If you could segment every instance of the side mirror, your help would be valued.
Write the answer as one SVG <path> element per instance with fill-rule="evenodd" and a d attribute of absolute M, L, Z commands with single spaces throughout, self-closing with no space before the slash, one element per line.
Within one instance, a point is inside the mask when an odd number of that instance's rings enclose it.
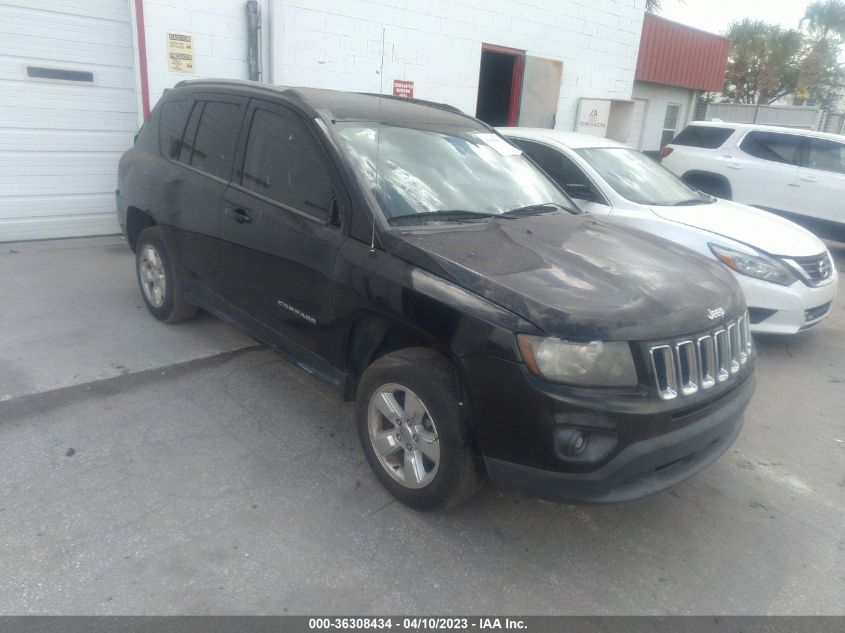
<path fill-rule="evenodd" d="M 595 199 L 595 195 L 592 189 L 588 185 L 580 184 L 576 184 L 566 184 L 564 188 L 566 192 L 571 198 L 591 201 Z"/>

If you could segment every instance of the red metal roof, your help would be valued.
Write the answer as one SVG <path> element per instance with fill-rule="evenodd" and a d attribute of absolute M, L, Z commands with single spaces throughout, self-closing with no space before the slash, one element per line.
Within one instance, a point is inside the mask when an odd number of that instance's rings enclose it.
<path fill-rule="evenodd" d="M 696 29 L 651 14 L 645 13 L 635 76 L 637 80 L 706 91 L 722 91 L 726 66 L 731 42 L 728 38 Z"/>

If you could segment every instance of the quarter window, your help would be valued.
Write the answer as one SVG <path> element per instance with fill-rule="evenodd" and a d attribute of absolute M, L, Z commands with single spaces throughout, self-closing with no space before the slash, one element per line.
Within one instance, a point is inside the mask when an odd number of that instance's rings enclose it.
<path fill-rule="evenodd" d="M 792 165 L 797 164 L 802 137 L 795 135 L 761 131 L 752 131 L 741 141 L 740 148 L 746 153 L 760 159 Z"/>
<path fill-rule="evenodd" d="M 190 164 L 195 167 L 209 174 L 228 180 L 230 174 L 241 121 L 240 108 L 237 104 L 210 101 L 205 103 L 201 115 L 191 156 Z"/>
<path fill-rule="evenodd" d="M 160 115 L 159 143 L 161 152 L 165 157 L 176 158 L 179 154 L 180 146 L 187 122 L 191 107 L 191 102 L 186 100 L 167 101 L 162 105 Z"/>
<path fill-rule="evenodd" d="M 331 177 L 318 146 L 303 123 L 292 114 L 288 116 L 258 108 L 254 114 L 246 148 L 241 185 L 251 190 L 285 205 L 323 220 L 328 220 L 331 212 L 333 191 Z"/>
<path fill-rule="evenodd" d="M 809 141 L 809 150 L 806 165 L 808 168 L 840 173 L 845 173 L 845 145 L 830 140 L 824 139 L 811 138 Z"/>

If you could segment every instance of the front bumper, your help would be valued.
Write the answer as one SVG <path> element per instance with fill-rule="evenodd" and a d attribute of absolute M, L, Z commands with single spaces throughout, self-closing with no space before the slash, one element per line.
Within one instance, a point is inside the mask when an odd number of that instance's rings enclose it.
<path fill-rule="evenodd" d="M 783 286 L 737 274 L 736 277 L 744 292 L 751 317 L 751 329 L 753 333 L 793 334 L 814 326 L 821 322 L 830 311 L 830 307 L 837 293 L 838 275 L 835 271 L 834 276 L 829 282 L 817 287 L 810 287 L 798 280 L 789 286 Z M 824 306 L 829 306 L 825 311 Z"/>
<path fill-rule="evenodd" d="M 547 499 L 591 503 L 607 503 L 625 501 L 649 495 L 688 479 L 717 459 L 733 442 L 742 426 L 742 416 L 754 390 L 753 361 L 743 366 L 733 379 L 692 395 L 669 400 L 659 399 L 654 388 L 618 389 L 579 388 L 540 382 L 523 364 L 486 355 L 475 355 L 462 358 L 469 419 L 490 479 L 497 484 L 514 487 Z M 580 434 L 588 439 L 582 453 L 573 453 L 571 443 Z"/>
<path fill-rule="evenodd" d="M 717 410 L 673 431 L 634 443 L 624 448 L 610 461 L 596 471 L 584 473 L 566 473 L 541 470 L 485 456 L 485 462 L 489 478 L 495 484 L 519 489 L 535 496 L 557 501 L 583 503 L 612 503 L 629 501 L 654 494 L 687 480 L 711 464 L 729 448 L 740 432 L 743 422 L 743 413 L 754 391 L 754 378 L 752 374 L 731 393 Z"/>

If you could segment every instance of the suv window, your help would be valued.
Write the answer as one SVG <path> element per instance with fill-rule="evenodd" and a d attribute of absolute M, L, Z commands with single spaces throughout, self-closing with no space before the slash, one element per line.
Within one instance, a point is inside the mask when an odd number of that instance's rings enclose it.
<path fill-rule="evenodd" d="M 827 139 L 809 138 L 809 150 L 805 166 L 809 168 L 840 173 L 845 173 L 845 145 Z"/>
<path fill-rule="evenodd" d="M 159 144 L 161 153 L 166 157 L 175 158 L 179 153 L 179 148 L 186 126 L 191 108 L 191 102 L 187 100 L 175 100 L 166 102 L 162 105 L 160 113 Z"/>
<path fill-rule="evenodd" d="M 548 174 L 571 195 L 576 193 L 570 190 L 572 185 L 584 187 L 593 195 L 593 200 L 601 204 L 607 203 L 584 172 L 567 156 L 558 150 L 536 142 L 519 139 L 509 139 L 528 154 Z"/>
<path fill-rule="evenodd" d="M 232 103 L 208 101 L 204 103 L 196 134 L 190 161 L 191 165 L 214 176 L 229 180 L 241 119 L 240 107 Z"/>
<path fill-rule="evenodd" d="M 251 190 L 285 205 L 326 221 L 331 213 L 333 191 L 331 175 L 316 143 L 303 123 L 293 114 L 286 115 L 256 108 L 253 118 L 246 147 L 241 185 Z"/>
<path fill-rule="evenodd" d="M 793 165 L 798 164 L 799 152 L 802 141 L 802 136 L 774 132 L 760 131 L 752 131 L 747 134 L 740 144 L 740 148 L 749 155 L 765 160 Z"/>
<path fill-rule="evenodd" d="M 690 125 L 680 132 L 670 144 L 710 149 L 714 149 L 718 148 L 730 137 L 734 130 L 730 128 Z"/>

